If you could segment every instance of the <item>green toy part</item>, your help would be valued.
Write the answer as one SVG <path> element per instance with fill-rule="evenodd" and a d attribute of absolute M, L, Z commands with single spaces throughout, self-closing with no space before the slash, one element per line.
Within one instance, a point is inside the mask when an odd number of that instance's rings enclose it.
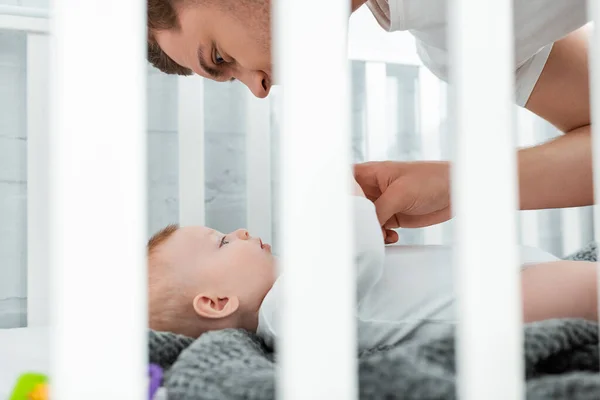
<path fill-rule="evenodd" d="M 47 384 L 48 379 L 45 375 L 37 373 L 25 373 L 19 377 L 12 394 L 9 400 L 30 400 L 30 397 L 34 391 L 40 387 L 38 386 Z"/>

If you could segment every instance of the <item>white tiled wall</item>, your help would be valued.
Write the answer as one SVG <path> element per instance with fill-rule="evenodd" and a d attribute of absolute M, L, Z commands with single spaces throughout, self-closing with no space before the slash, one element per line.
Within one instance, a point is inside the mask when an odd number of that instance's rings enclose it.
<path fill-rule="evenodd" d="M 25 80 L 25 36 L 17 33 L 0 33 L 0 327 L 20 325 L 25 324 L 26 266 L 26 250 L 24 245 L 26 241 L 26 159 Z"/>

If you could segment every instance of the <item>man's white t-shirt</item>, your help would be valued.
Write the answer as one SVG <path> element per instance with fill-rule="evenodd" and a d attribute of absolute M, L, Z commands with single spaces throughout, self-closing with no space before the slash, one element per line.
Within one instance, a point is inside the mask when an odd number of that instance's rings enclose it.
<path fill-rule="evenodd" d="M 586 0 L 514 0 L 515 66 L 516 78 L 515 85 L 517 105 L 525 106 L 550 54 L 553 43 L 588 23 Z M 448 82 L 447 4 L 449 0 L 368 0 L 367 4 L 380 25 L 387 31 L 408 31 L 415 37 L 418 53 L 425 66 L 440 79 Z"/>
<path fill-rule="evenodd" d="M 451 246 L 385 246 L 373 203 L 364 198 L 353 196 L 353 208 L 355 225 L 356 307 L 358 350 L 370 349 L 378 346 L 395 344 L 413 337 L 433 337 L 446 331 L 455 324 L 454 289 Z M 261 304 L 257 332 L 269 347 L 274 347 L 279 330 L 277 321 L 281 311 L 282 288 L 281 279 L 278 279 Z M 541 250 L 521 247 L 521 264 L 555 261 L 557 258 Z M 314 312 L 336 312 L 325 307 Z M 323 297 L 323 303 L 327 304 L 327 293 L 317 294 Z"/>

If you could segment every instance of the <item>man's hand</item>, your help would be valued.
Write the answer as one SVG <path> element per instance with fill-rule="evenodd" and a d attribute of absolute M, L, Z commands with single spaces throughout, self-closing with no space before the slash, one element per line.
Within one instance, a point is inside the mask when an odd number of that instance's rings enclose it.
<path fill-rule="evenodd" d="M 449 162 L 398 162 L 387 161 L 383 162 L 372 162 L 355 165 L 355 179 L 362 188 L 367 198 L 375 203 L 379 222 L 386 231 L 386 243 L 395 243 L 398 239 L 397 233 L 389 230 L 399 227 L 416 228 L 433 225 L 444 222 L 450 219 L 450 199 Z"/>
<path fill-rule="evenodd" d="M 394 243 L 398 240 L 398 236 L 396 232 L 392 230 L 386 229 L 382 227 L 382 232 L 384 239 L 386 243 Z M 366 198 L 366 196 L 362 188 L 359 184 L 354 177 L 352 177 L 353 195 L 356 196 Z"/>

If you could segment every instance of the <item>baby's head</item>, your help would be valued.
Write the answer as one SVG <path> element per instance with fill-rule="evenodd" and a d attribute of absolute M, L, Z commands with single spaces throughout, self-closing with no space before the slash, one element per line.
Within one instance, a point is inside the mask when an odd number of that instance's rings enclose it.
<path fill-rule="evenodd" d="M 251 237 L 246 230 L 238 230 L 227 235 L 205 227 L 179 227 L 172 225 L 159 232 L 151 238 L 148 245 L 149 295 L 149 321 L 151 329 L 173 332 L 197 338 L 204 331 L 229 328 L 244 328 L 252 331 L 256 329 L 259 307 L 276 279 L 275 262 L 270 246 L 262 243 L 261 239 Z"/>

